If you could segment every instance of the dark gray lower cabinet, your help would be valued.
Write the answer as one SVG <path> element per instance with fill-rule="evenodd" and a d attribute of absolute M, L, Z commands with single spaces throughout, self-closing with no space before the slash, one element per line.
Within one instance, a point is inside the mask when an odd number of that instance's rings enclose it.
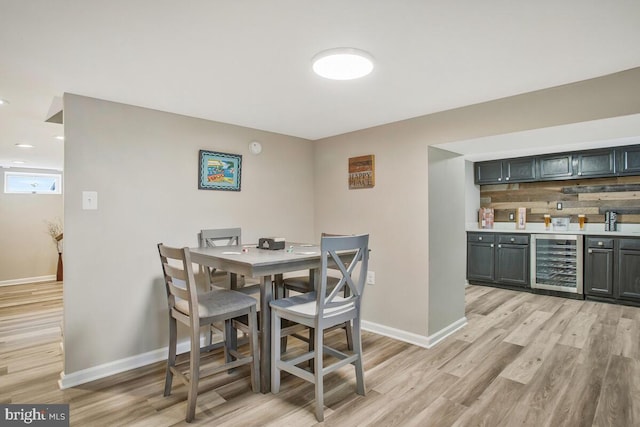
<path fill-rule="evenodd" d="M 618 299 L 640 302 L 640 239 L 619 239 L 619 244 L 616 280 L 617 290 L 617 295 Z"/>
<path fill-rule="evenodd" d="M 584 285 L 585 294 L 592 296 L 613 297 L 614 269 L 614 240 L 610 238 L 587 237 L 586 241 Z"/>
<path fill-rule="evenodd" d="M 469 233 L 467 247 L 467 280 L 493 281 L 495 276 L 495 271 L 494 267 L 495 263 L 494 258 L 495 236 L 488 233 Z"/>
<path fill-rule="evenodd" d="M 530 279 L 529 270 L 530 261 L 529 252 L 529 235 L 498 235 L 498 244 L 496 252 L 496 273 L 495 280 L 499 283 L 517 286 L 529 286 Z"/>
<path fill-rule="evenodd" d="M 640 303 L 640 239 L 623 237 L 613 238 L 602 236 L 589 236 L 586 240 L 585 267 L 585 280 L 584 285 L 586 297 L 605 298 L 622 302 Z"/>
<path fill-rule="evenodd" d="M 523 234 L 483 233 L 468 233 L 467 246 L 467 281 L 522 287 L 529 287 L 530 280 L 529 273 L 529 235 Z"/>

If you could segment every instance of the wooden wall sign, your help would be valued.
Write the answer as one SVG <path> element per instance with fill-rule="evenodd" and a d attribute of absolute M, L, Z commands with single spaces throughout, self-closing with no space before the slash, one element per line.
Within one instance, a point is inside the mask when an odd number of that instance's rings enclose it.
<path fill-rule="evenodd" d="M 362 156 L 349 158 L 349 164 L 348 168 L 349 176 L 349 189 L 373 188 L 375 185 L 375 155 L 366 155 Z"/>

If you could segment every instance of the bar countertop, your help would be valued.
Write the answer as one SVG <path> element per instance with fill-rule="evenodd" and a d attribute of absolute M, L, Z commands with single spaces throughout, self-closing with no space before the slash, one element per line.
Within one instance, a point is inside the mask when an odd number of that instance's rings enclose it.
<path fill-rule="evenodd" d="M 540 223 L 527 223 L 525 229 L 515 229 L 515 222 L 504 222 L 494 223 L 494 228 L 480 228 L 476 222 L 466 224 L 466 232 L 473 232 L 515 233 L 533 234 L 576 235 L 592 235 L 618 237 L 636 237 L 640 238 L 640 224 L 618 224 L 618 231 L 604 231 L 604 224 L 586 224 L 584 230 L 579 230 L 578 223 L 571 223 L 567 230 L 554 230 L 552 226 L 549 230 L 544 229 L 544 224 Z"/>

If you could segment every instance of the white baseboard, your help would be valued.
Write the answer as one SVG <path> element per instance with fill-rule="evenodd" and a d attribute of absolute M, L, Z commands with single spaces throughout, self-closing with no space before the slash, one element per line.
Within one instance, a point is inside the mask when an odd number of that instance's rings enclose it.
<path fill-rule="evenodd" d="M 467 321 L 466 317 L 463 317 L 437 332 L 429 336 L 425 336 L 390 327 L 367 321 L 362 321 L 362 329 L 374 333 L 426 348 L 431 348 L 441 341 L 466 325 Z"/>
<path fill-rule="evenodd" d="M 34 283 L 54 281 L 56 280 L 56 275 L 50 275 L 46 276 L 42 276 L 26 278 L 8 280 L 4 281 L 0 281 L 0 287 L 3 286 L 17 285 L 21 284 Z"/>
<path fill-rule="evenodd" d="M 65 389 L 127 371 L 161 361 L 166 361 L 168 353 L 168 347 L 155 350 L 122 359 L 68 374 L 61 372 L 58 384 L 61 389 Z M 367 321 L 362 321 L 362 329 L 364 330 L 426 348 L 432 347 L 467 324 L 467 319 L 464 317 L 428 337 Z M 178 344 L 177 354 L 190 351 L 189 341 L 186 339 Z M 204 336 L 200 344 L 204 344 Z"/>
<path fill-rule="evenodd" d="M 63 372 L 60 373 L 60 379 L 58 383 L 60 389 L 65 389 L 117 374 L 133 369 L 161 361 L 166 361 L 168 354 L 168 346 L 160 349 L 118 360 L 72 373 L 67 375 Z M 177 344 L 177 353 L 179 354 L 190 350 L 189 339 Z"/>

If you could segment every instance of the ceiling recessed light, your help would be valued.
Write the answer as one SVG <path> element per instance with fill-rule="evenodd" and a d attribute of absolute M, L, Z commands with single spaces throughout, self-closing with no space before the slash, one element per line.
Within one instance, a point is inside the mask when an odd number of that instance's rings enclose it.
<path fill-rule="evenodd" d="M 11 163 L 18 164 L 23 164 L 26 162 L 21 160 L 20 160 L 16 160 Z"/>
<path fill-rule="evenodd" d="M 6 100 L 2 99 L 0 99 L 0 105 L 6 105 L 10 103 Z"/>
<path fill-rule="evenodd" d="M 373 59 L 371 55 L 361 50 L 353 48 L 336 48 L 323 51 L 314 56 L 313 61 L 313 69 L 316 74 L 329 79 L 338 80 L 348 80 L 360 78 L 369 74 L 373 69 Z"/>
<path fill-rule="evenodd" d="M 54 137 L 55 139 L 63 141 L 65 139 L 64 136 L 60 135 Z"/>
<path fill-rule="evenodd" d="M 20 148 L 33 148 L 34 146 L 30 144 L 24 143 L 19 143 L 14 145 L 17 147 Z"/>

